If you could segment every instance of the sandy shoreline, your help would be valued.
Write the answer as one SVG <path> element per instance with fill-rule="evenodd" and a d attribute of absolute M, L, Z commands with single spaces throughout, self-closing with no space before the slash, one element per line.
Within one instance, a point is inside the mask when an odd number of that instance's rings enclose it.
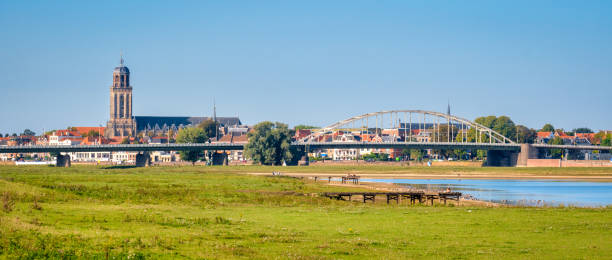
<path fill-rule="evenodd" d="M 593 176 L 579 176 L 557 175 L 527 175 L 505 174 L 492 174 L 480 173 L 476 174 L 472 173 L 450 174 L 425 174 L 403 173 L 359 173 L 358 176 L 362 178 L 379 179 L 526 179 L 533 180 L 537 179 L 554 180 L 590 181 L 608 182 L 612 182 L 612 176 L 603 176 L 599 175 Z M 282 175 L 296 177 L 317 177 L 322 178 L 347 176 L 346 174 L 336 173 L 314 173 L 282 172 Z M 257 175 L 272 175 L 268 172 L 250 172 L 246 174 Z"/>

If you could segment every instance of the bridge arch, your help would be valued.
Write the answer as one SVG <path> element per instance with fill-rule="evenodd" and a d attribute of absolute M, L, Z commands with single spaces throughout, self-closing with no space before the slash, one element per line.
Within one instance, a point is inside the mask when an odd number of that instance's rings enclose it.
<path fill-rule="evenodd" d="M 384 130 L 394 133 L 402 137 L 403 141 L 410 142 L 444 142 L 448 143 L 461 142 L 484 143 L 504 143 L 515 144 L 512 140 L 489 128 L 477 123 L 463 118 L 448 114 L 431 111 L 421 110 L 388 110 L 359 115 L 343 120 L 337 122 L 320 129 L 313 129 L 311 134 L 297 141 L 304 142 L 320 141 L 320 137 L 329 134 L 341 132 L 365 133 L 379 137 L 383 135 Z M 378 142 L 385 142 L 381 138 L 377 138 Z"/>

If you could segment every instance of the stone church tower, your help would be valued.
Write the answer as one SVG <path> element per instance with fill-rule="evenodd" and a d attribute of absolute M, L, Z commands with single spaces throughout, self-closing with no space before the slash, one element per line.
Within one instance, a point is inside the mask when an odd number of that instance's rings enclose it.
<path fill-rule="evenodd" d="M 105 135 L 107 137 L 122 137 L 135 136 L 136 126 L 135 121 L 132 115 L 132 88 L 130 85 L 130 73 L 128 68 L 123 63 L 123 57 L 120 60 L 120 65 L 113 70 L 113 84 L 110 88 L 110 119 L 107 124 Z"/>

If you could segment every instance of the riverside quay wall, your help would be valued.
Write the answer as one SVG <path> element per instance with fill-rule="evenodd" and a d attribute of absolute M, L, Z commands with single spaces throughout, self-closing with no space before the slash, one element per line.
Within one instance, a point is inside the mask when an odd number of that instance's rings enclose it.
<path fill-rule="evenodd" d="M 572 160 L 550 159 L 529 159 L 526 165 L 516 165 L 522 167 L 612 167 L 612 162 L 604 160 Z"/>

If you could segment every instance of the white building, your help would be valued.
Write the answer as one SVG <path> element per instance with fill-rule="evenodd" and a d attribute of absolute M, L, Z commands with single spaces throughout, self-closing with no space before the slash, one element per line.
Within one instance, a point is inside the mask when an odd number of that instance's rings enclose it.
<path fill-rule="evenodd" d="M 327 152 L 328 156 L 331 156 L 332 160 L 356 160 L 360 154 L 359 149 L 328 149 Z M 354 135 L 350 134 L 342 134 L 333 139 L 332 142 L 357 142 Z"/>
<path fill-rule="evenodd" d="M 162 162 L 166 163 L 167 162 L 172 162 L 177 161 L 177 158 L 180 157 L 176 155 L 176 152 L 172 151 L 173 152 L 163 151 L 152 151 L 150 155 L 152 163 L 153 162 Z"/>
<path fill-rule="evenodd" d="M 64 145 L 68 146 L 73 145 L 79 145 L 85 140 L 77 131 L 63 130 L 58 130 L 49 135 L 48 145 Z M 70 152 L 66 154 L 69 155 L 71 161 L 76 162 L 104 162 L 109 161 L 110 157 L 110 152 Z"/>

